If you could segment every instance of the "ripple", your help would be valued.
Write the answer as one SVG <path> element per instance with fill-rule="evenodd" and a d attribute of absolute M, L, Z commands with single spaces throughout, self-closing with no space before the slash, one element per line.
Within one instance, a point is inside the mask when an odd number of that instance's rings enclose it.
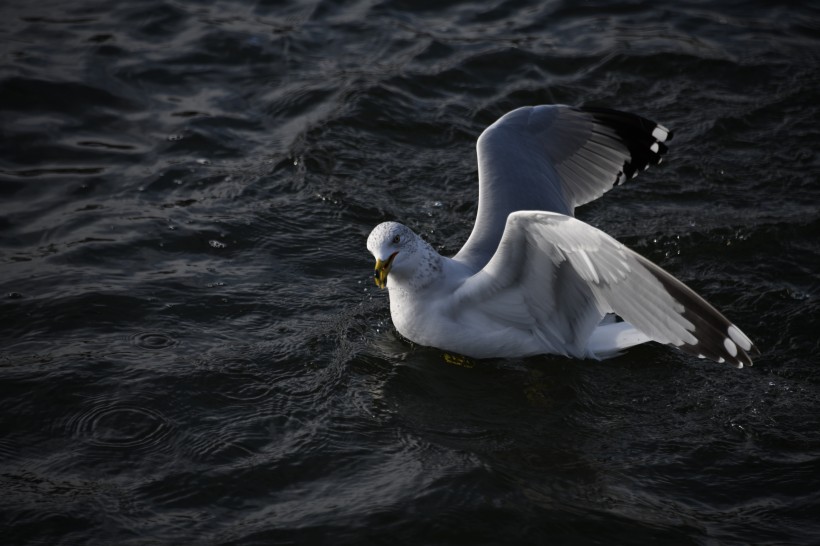
<path fill-rule="evenodd" d="M 268 396 L 273 389 L 273 383 L 268 371 L 263 368 L 253 359 L 241 356 L 231 356 L 219 354 L 210 356 L 198 363 L 207 378 L 215 375 L 219 377 L 219 384 L 215 387 L 208 387 L 209 396 L 215 395 L 228 400 L 243 402 L 258 400 Z"/>
<path fill-rule="evenodd" d="M 222 385 L 216 393 L 218 395 L 226 399 L 236 401 L 251 401 L 263 398 L 269 394 L 273 387 L 266 379 L 248 371 L 247 370 L 247 363 L 236 359 L 232 359 L 226 363 L 222 375 Z"/>
<path fill-rule="evenodd" d="M 248 372 L 257 369 L 258 366 L 256 362 L 252 359 L 240 356 L 234 356 L 230 357 L 224 357 L 219 359 L 218 366 L 213 366 L 213 369 L 227 373 L 239 374 Z"/>
<path fill-rule="evenodd" d="M 227 399 L 237 401 L 251 401 L 261 399 L 267 396 L 272 391 L 272 386 L 260 381 L 259 378 L 249 375 L 243 377 L 237 376 L 230 378 L 238 384 L 226 390 L 220 391 L 218 394 Z"/>
<path fill-rule="evenodd" d="M 66 425 L 72 436 L 83 440 L 89 445 L 102 448 L 123 449 L 151 448 L 162 444 L 171 432 L 172 426 L 168 419 L 159 411 L 131 403 L 109 400 L 99 400 L 83 411 L 68 418 Z"/>
<path fill-rule="evenodd" d="M 178 345 L 179 341 L 170 335 L 161 332 L 151 331 L 144 332 L 139 332 L 131 336 L 131 343 L 139 348 L 151 350 L 161 350 Z"/>
<path fill-rule="evenodd" d="M 251 456 L 255 453 L 254 436 L 247 431 L 245 423 L 235 423 L 188 432 L 185 439 L 184 449 L 193 460 L 202 462 L 207 461 L 214 462 L 218 460 L 227 461 L 233 461 Z"/>

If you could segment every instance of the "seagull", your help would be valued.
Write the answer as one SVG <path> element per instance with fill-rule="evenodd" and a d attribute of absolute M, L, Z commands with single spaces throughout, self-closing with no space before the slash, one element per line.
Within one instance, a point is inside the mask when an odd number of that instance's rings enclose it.
<path fill-rule="evenodd" d="M 602 108 L 542 105 L 518 108 L 506 114 L 484 130 L 477 141 L 479 196 L 476 222 L 466 244 L 452 257 L 444 257 L 407 226 L 391 221 L 378 224 L 368 236 L 367 248 L 376 260 L 374 278 L 378 287 L 388 289 L 392 322 L 399 333 L 412 342 L 472 358 L 509 358 L 548 354 L 583 359 L 608 359 L 631 347 L 650 341 L 671 345 L 693 355 L 742 368 L 760 353 L 750 339 L 710 304 L 669 273 L 600 230 L 574 217 L 574 209 L 597 198 L 650 166 L 659 164 L 673 133 L 665 127 L 635 114 Z"/>

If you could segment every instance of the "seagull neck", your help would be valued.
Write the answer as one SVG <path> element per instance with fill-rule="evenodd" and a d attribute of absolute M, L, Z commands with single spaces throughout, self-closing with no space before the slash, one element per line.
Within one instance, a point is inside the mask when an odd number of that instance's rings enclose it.
<path fill-rule="evenodd" d="M 426 241 L 419 239 L 417 267 L 409 280 L 409 288 L 413 290 L 420 290 L 425 289 L 437 280 L 441 275 L 445 259 L 432 248 Z"/>

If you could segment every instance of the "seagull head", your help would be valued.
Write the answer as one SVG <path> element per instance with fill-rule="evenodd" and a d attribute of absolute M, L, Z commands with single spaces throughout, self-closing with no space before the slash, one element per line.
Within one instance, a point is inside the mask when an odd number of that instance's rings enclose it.
<path fill-rule="evenodd" d="M 428 245 L 421 238 L 409 228 L 397 222 L 384 222 L 375 227 L 370 234 L 367 241 L 367 248 L 376 259 L 374 274 L 375 284 L 381 288 L 386 288 L 388 275 L 392 273 L 394 279 L 399 280 L 409 279 L 413 276 L 420 261 L 418 255 L 420 250 Z"/>

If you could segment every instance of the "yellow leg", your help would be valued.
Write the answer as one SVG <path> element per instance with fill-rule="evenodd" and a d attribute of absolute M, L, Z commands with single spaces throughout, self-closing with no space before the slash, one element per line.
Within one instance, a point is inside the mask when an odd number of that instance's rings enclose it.
<path fill-rule="evenodd" d="M 444 361 L 448 364 L 454 365 L 467 368 L 474 368 L 474 362 L 467 357 L 461 355 L 457 355 L 448 353 L 443 354 Z"/>

